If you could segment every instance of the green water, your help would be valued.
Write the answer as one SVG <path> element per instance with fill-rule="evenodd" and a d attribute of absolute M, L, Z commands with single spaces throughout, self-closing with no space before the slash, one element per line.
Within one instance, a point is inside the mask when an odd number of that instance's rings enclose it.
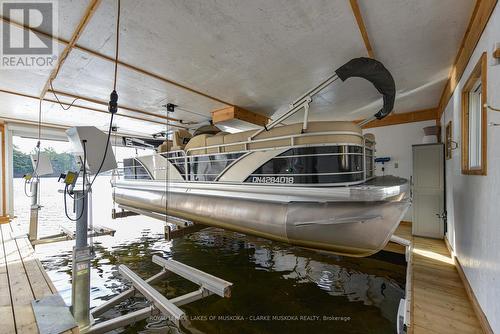
<path fill-rule="evenodd" d="M 351 258 L 321 253 L 245 235 L 211 228 L 171 241 L 166 241 L 162 233 L 162 223 L 145 217 L 132 217 L 116 220 L 109 219 L 110 205 L 107 180 L 103 179 L 96 184 L 94 209 L 94 219 L 96 223 L 117 229 L 115 237 L 106 236 L 94 240 L 96 256 L 93 262 L 92 277 L 91 306 L 96 307 L 127 288 L 128 284 L 118 273 L 118 264 L 124 264 L 145 279 L 159 272 L 161 268 L 150 260 L 154 254 L 174 259 L 234 283 L 230 299 L 214 296 L 183 306 L 188 320 L 181 332 L 228 333 L 395 333 L 398 303 L 404 294 L 406 264 L 403 256 L 381 252 L 369 258 Z M 71 251 L 74 240 L 55 244 L 37 246 L 36 251 L 49 275 L 64 299 L 69 304 L 71 300 Z M 61 203 L 52 181 L 44 181 L 44 207 L 40 213 L 43 224 L 41 235 L 57 231 L 58 223 L 70 225 L 59 212 Z M 179 333 L 177 329 L 160 316 L 156 316 L 119 330 L 115 333 Z M 169 299 L 196 290 L 197 286 L 175 275 L 170 275 L 154 286 Z M 148 305 L 143 298 L 135 297 L 120 304 L 96 320 L 103 321 Z M 19 197 L 18 203 L 22 203 L 16 211 L 18 218 L 14 223 L 21 229 L 26 229 L 28 202 Z"/>
<path fill-rule="evenodd" d="M 152 255 L 170 257 L 234 283 L 231 298 L 225 299 L 215 296 L 184 306 L 190 322 L 187 331 L 192 327 L 207 333 L 324 333 L 328 332 L 345 333 L 395 333 L 395 321 L 399 299 L 403 296 L 405 269 L 402 257 L 389 255 L 391 262 L 383 256 L 359 259 L 322 254 L 261 239 L 215 229 L 209 229 L 173 241 L 168 252 L 158 247 L 158 238 L 145 234 L 136 242 L 108 251 L 97 246 L 98 257 L 94 263 L 125 264 L 144 278 L 154 275 L 161 269 L 150 261 Z M 154 286 L 169 299 L 197 289 L 196 285 L 171 274 L 167 279 Z M 158 317 L 137 324 L 124 330 L 128 333 L 154 328 L 161 332 L 176 331 Z M 108 319 L 144 306 L 144 299 L 136 298 L 121 305 L 107 315 Z"/>

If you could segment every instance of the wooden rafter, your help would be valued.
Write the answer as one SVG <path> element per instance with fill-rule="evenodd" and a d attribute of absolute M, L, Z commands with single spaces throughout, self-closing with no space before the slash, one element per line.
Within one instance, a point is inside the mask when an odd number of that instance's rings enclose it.
<path fill-rule="evenodd" d="M 223 100 L 187 86 L 158 74 L 153 73 L 131 64 L 118 60 L 118 64 L 121 66 L 136 72 L 182 89 L 228 106 L 235 106 L 233 104 Z M 0 16 L 0 20 L 7 22 L 12 25 L 27 30 L 31 31 L 45 37 L 53 39 L 62 44 L 68 45 L 70 41 L 52 35 L 31 27 L 12 21 L 7 18 Z M 96 57 L 114 63 L 115 59 L 106 55 L 77 44 L 75 44 L 72 48 Z"/>
<path fill-rule="evenodd" d="M 372 46 L 370 42 L 368 34 L 357 0 L 350 0 L 350 3 L 353 14 L 355 18 L 362 37 L 364 43 L 369 57 L 374 59 L 374 54 Z"/>
<path fill-rule="evenodd" d="M 48 92 L 54 93 L 58 96 L 64 96 L 97 104 L 102 105 L 108 107 L 108 102 L 92 98 L 87 97 L 66 92 L 49 89 Z M 119 108 L 125 110 L 145 115 L 159 118 L 170 121 L 177 122 L 182 122 L 181 120 L 176 118 L 160 115 L 150 112 L 136 108 L 125 106 L 120 104 Z"/>
<path fill-rule="evenodd" d="M 56 65 L 52 71 L 40 94 L 40 98 L 44 97 L 48 90 L 52 81 L 56 78 L 62 66 L 81 35 L 92 17 L 96 11 L 101 2 L 100 0 L 91 0 L 87 7 L 85 12 L 73 34 L 70 40 L 59 57 Z"/>
<path fill-rule="evenodd" d="M 497 48 L 493 53 L 493 57 L 499 59 L 500 59 L 500 48 Z"/>
<path fill-rule="evenodd" d="M 167 123 L 163 121 L 149 119 L 125 114 L 118 114 L 115 116 L 119 117 L 128 118 L 147 122 L 164 125 Z M 17 92 L 0 89 L 0 93 L 3 93 L 17 96 L 32 99 L 41 100 L 38 96 L 31 95 Z M 81 105 L 77 104 L 73 104 L 74 107 L 87 110 L 92 111 L 109 114 L 108 111 L 86 106 Z M 46 98 L 41 99 L 51 103 L 59 104 L 57 100 Z M 182 126 L 178 125 L 170 124 L 170 126 L 180 128 L 187 129 L 187 127 Z M 61 100 L 60 104 L 61 104 L 69 107 L 70 103 L 62 102 Z M 165 116 L 159 115 L 153 115 L 153 117 L 163 118 Z"/>
<path fill-rule="evenodd" d="M 477 0 L 470 20 L 453 65 L 449 75 L 448 80 L 443 91 L 439 102 L 437 118 L 439 121 L 444 110 L 455 90 L 461 78 L 479 40 L 497 3 L 497 0 Z"/>
<path fill-rule="evenodd" d="M 375 120 L 363 126 L 363 129 L 367 128 L 371 128 L 385 126 L 401 124 L 408 123 L 425 121 L 430 120 L 436 120 L 438 109 L 436 108 L 432 108 L 430 109 L 426 109 L 403 113 L 393 113 L 387 116 L 381 120 Z M 363 120 L 358 120 L 354 122 L 357 123 L 361 122 Z"/>

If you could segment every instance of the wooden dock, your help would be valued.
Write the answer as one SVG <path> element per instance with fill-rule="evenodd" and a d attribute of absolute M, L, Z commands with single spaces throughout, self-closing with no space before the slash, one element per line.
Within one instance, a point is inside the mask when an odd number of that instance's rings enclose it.
<path fill-rule="evenodd" d="M 26 236 L 16 238 L 10 223 L 0 224 L 0 239 L 1 243 L 0 252 L 0 305 L 1 333 L 8 334 L 12 333 L 27 334 L 39 332 L 37 326 L 34 313 L 31 304 L 33 300 L 41 298 L 58 293 L 38 259 L 34 256 L 34 251 Z M 78 333 L 78 329 L 76 328 L 66 333 Z"/>
<path fill-rule="evenodd" d="M 462 281 L 454 261 L 443 240 L 417 237 L 413 237 L 411 233 L 411 223 L 402 222 L 395 234 L 403 238 L 412 240 L 413 244 L 412 263 L 412 291 L 411 324 L 410 333 L 419 334 L 448 333 L 452 334 L 465 333 L 484 333 Z M 404 253 L 404 247 L 391 243 L 384 250 L 400 253 Z"/>
<path fill-rule="evenodd" d="M 476 315 L 454 262 L 443 240 L 415 237 L 411 236 L 411 224 L 402 222 L 395 234 L 413 241 L 412 266 L 412 296 L 410 333 L 418 334 L 425 333 L 483 333 L 480 323 Z M 1 332 L 6 334 L 15 333 L 39 333 L 31 304 L 33 300 L 42 298 L 58 292 L 47 275 L 40 262 L 35 256 L 33 249 L 26 236 L 15 238 L 11 224 L 0 224 L 0 306 Z M 390 242 L 385 250 L 404 254 L 404 247 Z M 79 333 L 76 328 L 66 333 Z"/>

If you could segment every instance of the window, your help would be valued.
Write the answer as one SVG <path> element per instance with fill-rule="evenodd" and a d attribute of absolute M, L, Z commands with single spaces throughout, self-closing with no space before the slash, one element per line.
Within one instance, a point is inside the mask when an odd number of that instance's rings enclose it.
<path fill-rule="evenodd" d="M 486 175 L 487 167 L 486 160 L 487 156 L 486 145 L 486 138 L 487 111 L 485 106 L 487 102 L 486 94 L 487 82 L 486 78 L 487 64 L 487 56 L 484 52 L 478 63 L 475 67 L 463 88 L 462 97 L 462 173 L 473 175 Z"/>

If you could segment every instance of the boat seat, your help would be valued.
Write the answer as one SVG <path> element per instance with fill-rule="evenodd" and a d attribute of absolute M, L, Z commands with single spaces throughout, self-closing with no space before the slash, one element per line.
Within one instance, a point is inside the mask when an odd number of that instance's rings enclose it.
<path fill-rule="evenodd" d="M 299 136 L 295 138 L 295 145 L 334 144 L 351 144 L 362 145 L 363 141 L 361 128 L 353 122 L 349 121 L 324 121 L 322 122 L 309 122 L 306 133 L 311 134 L 318 133 L 318 135 L 313 135 Z M 220 152 L 232 152 L 245 150 L 245 143 L 249 137 L 258 130 L 251 130 L 230 134 L 210 136 L 205 134 L 196 136 L 191 139 L 185 149 L 223 144 L 241 143 L 242 144 L 221 147 Z M 277 139 L 261 142 L 257 141 L 248 144 L 248 149 L 256 149 L 291 146 L 291 140 L 288 138 L 277 138 L 292 135 L 300 135 L 302 131 L 302 122 L 294 124 L 276 127 L 268 131 L 264 131 L 254 138 L 254 140 L 272 138 L 276 137 Z M 205 150 L 197 150 L 190 152 L 190 155 L 196 154 L 215 153 L 219 153 L 219 148 L 212 148 Z M 343 134 L 321 134 L 321 132 L 336 131 L 347 132 Z"/>
<path fill-rule="evenodd" d="M 216 134 L 214 135 L 217 136 L 222 136 L 230 134 L 229 132 L 228 132 L 223 131 L 219 132 Z"/>
<path fill-rule="evenodd" d="M 183 150 L 192 137 L 191 133 L 189 131 L 181 129 L 174 132 L 172 149 L 173 151 L 178 150 Z"/>
<path fill-rule="evenodd" d="M 206 149 L 193 150 L 189 152 L 187 152 L 188 150 L 199 147 L 203 147 L 207 146 L 207 138 L 214 136 L 210 134 L 201 134 L 191 138 L 187 144 L 185 145 L 184 150 L 190 155 L 194 155 L 207 154 Z"/>
<path fill-rule="evenodd" d="M 170 140 L 165 140 L 162 144 L 158 146 L 157 151 L 160 153 L 162 153 L 170 151 L 173 145 L 172 141 Z"/>
<path fill-rule="evenodd" d="M 224 135 L 220 135 L 216 134 L 215 136 L 209 137 L 206 138 L 206 146 L 220 145 L 224 143 Z M 207 154 L 215 153 L 224 152 L 223 146 L 218 148 L 216 147 L 214 148 L 207 148 Z"/>
<path fill-rule="evenodd" d="M 366 144 L 367 147 L 373 148 L 375 145 L 375 135 L 371 133 L 366 133 L 368 134 L 364 134 L 364 138 L 367 139 Z"/>

